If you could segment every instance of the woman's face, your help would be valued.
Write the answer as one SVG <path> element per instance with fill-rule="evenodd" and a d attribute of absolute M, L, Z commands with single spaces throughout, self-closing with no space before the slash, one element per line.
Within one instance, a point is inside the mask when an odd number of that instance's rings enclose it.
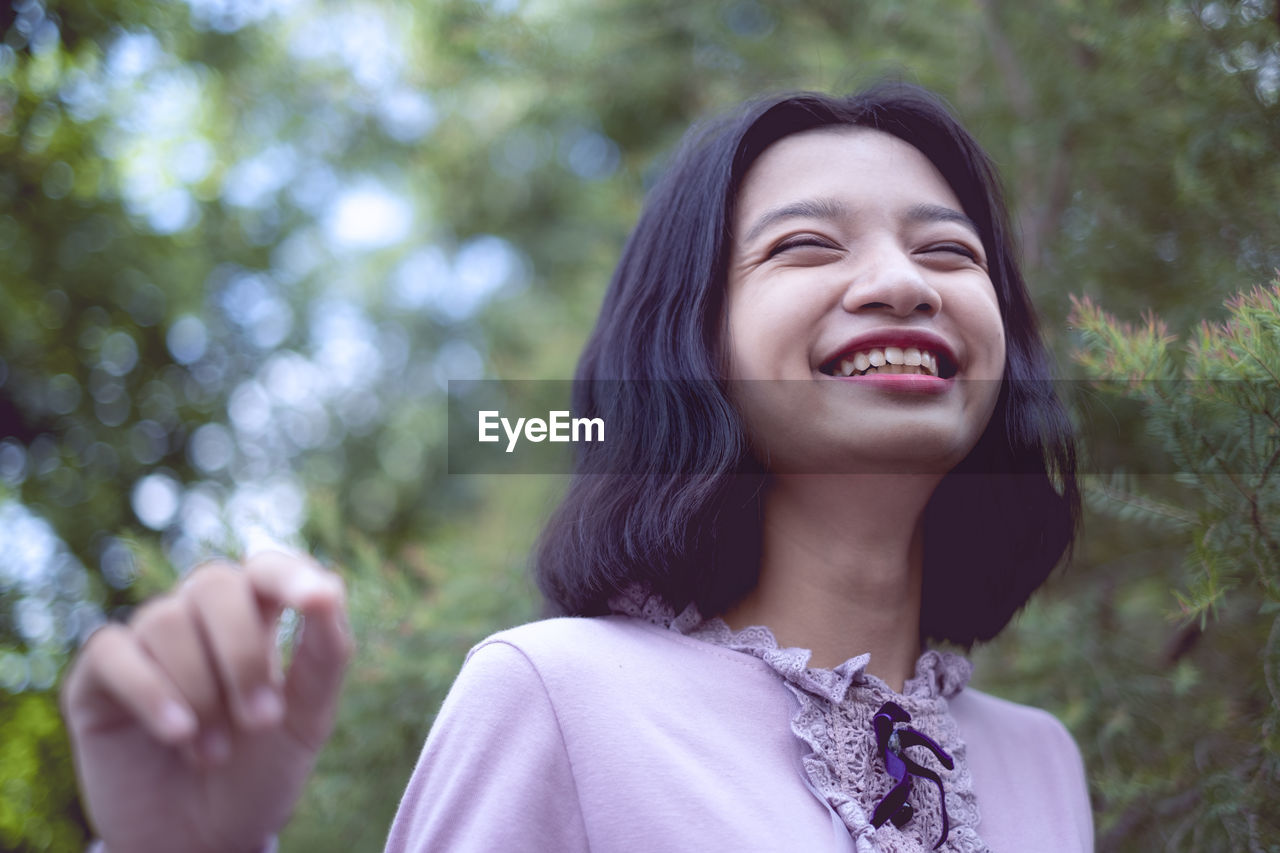
<path fill-rule="evenodd" d="M 823 128 L 789 136 L 772 145 L 752 165 L 739 190 L 728 275 L 726 325 L 729 379 L 756 451 L 770 471 L 946 473 L 975 445 L 993 412 L 1005 363 L 1005 334 L 983 244 L 947 182 L 923 154 L 898 138 L 872 129 Z"/>

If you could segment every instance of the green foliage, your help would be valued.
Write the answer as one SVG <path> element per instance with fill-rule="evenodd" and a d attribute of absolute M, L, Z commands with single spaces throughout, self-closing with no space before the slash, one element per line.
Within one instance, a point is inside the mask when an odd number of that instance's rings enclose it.
<path fill-rule="evenodd" d="M 1070 321 L 1080 333 L 1079 363 L 1102 391 L 1139 402 L 1148 429 L 1176 465 L 1176 477 L 1098 477 L 1085 484 L 1100 510 L 1121 519 L 1156 517 L 1163 540 L 1159 548 L 1079 569 L 1089 577 L 1067 600 L 1031 610 L 1019 624 L 1000 679 L 1044 684 L 1058 673 L 1108 672 L 1108 678 L 1075 678 L 1067 687 L 1066 716 L 1085 749 L 1100 810 L 1103 849 L 1271 850 L 1280 845 L 1280 824 L 1273 807 L 1280 780 L 1280 693 L 1277 689 L 1277 639 L 1280 635 L 1280 486 L 1275 465 L 1280 453 L 1280 385 L 1272 372 L 1280 362 L 1280 284 L 1226 300 L 1227 319 L 1202 323 L 1181 345 L 1152 314 L 1138 328 L 1117 321 L 1088 299 L 1077 300 Z M 1165 493 L 1157 498 L 1138 487 L 1143 480 Z"/>
<path fill-rule="evenodd" d="M 84 844 L 85 826 L 78 807 L 74 780 L 64 774 L 50 774 L 50 768 L 64 767 L 70 762 L 70 750 L 56 703 L 49 693 L 27 693 L 12 695 L 0 690 L 0 719 L 4 720 L 3 739 L 0 743 L 0 848 L 13 851 L 72 850 Z"/>
<path fill-rule="evenodd" d="M 1185 348 L 1180 380 L 1171 378 L 1179 371 L 1169 345 L 1175 342 L 1161 322 L 1149 315 L 1141 330 L 1118 322 L 1088 300 L 1079 300 L 1069 321 L 1080 329 L 1083 347 L 1076 359 L 1091 376 L 1106 383 L 1105 388 L 1141 402 L 1149 429 L 1178 465 L 1178 480 L 1195 494 L 1198 517 L 1192 531 L 1189 589 L 1177 594 L 1184 616 L 1198 620 L 1201 630 L 1229 589 L 1244 585 L 1254 588 L 1269 602 L 1280 602 L 1280 521 L 1275 514 L 1280 493 L 1275 476 L 1280 454 L 1280 309 L 1280 282 L 1227 300 L 1228 319 L 1218 323 L 1202 322 Z M 1134 505 L 1141 506 L 1145 498 L 1134 494 Z"/>

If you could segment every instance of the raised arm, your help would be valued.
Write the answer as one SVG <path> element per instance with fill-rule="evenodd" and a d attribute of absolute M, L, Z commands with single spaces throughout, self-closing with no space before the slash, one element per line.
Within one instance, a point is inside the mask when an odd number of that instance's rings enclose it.
<path fill-rule="evenodd" d="M 287 821 L 318 752 L 332 729 L 343 673 L 354 648 L 345 615 L 345 592 L 339 577 L 305 557 L 264 552 L 243 564 L 211 563 L 199 568 L 171 592 L 142 605 L 127 625 L 109 625 L 96 632 L 76 659 L 62 689 L 62 708 L 70 732 L 81 794 L 91 822 L 110 853 L 260 851 Z M 275 644 L 276 625 L 284 607 L 295 608 L 305 619 L 288 673 L 282 673 Z"/>

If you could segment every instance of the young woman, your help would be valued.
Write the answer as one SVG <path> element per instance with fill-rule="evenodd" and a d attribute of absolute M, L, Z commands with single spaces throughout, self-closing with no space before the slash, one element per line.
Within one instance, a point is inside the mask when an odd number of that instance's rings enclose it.
<path fill-rule="evenodd" d="M 1052 716 L 966 689 L 971 666 L 961 655 L 926 648 L 934 640 L 965 647 L 997 635 L 1071 546 L 1078 510 L 1072 440 L 1014 255 L 996 179 L 985 155 L 933 96 L 913 87 L 891 86 L 840 99 L 809 94 L 761 100 L 692 135 L 651 197 L 626 249 L 579 367 L 575 414 L 601 418 L 627 440 L 583 448 L 577 479 L 542 537 L 535 568 L 551 609 L 566 616 L 498 633 L 473 649 L 437 717 L 392 827 L 387 850 L 1091 851 L 1091 823 L 1081 759 L 1068 733 Z M 265 554 L 240 567 L 210 566 L 124 625 L 98 631 L 73 669 L 63 693 L 86 805 L 109 850 L 258 850 L 284 823 L 329 727 L 349 642 L 338 581 L 304 559 Z M 271 627 L 282 605 L 302 609 L 308 626 L 287 678 L 272 670 Z"/>

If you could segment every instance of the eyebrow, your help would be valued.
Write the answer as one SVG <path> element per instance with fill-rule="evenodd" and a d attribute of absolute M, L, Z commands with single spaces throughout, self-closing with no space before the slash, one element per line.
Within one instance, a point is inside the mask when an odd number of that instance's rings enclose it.
<path fill-rule="evenodd" d="M 940 222 L 955 222 L 971 230 L 975 236 L 981 237 L 979 229 L 975 222 L 962 212 L 940 205 L 923 203 L 912 206 L 907 212 L 906 219 L 910 222 L 917 223 Z"/>
<path fill-rule="evenodd" d="M 820 199 L 797 201 L 768 211 L 760 217 L 748 232 L 744 242 L 751 242 L 772 224 L 783 219 L 794 218 L 809 218 L 835 220 L 845 217 L 848 211 L 847 207 L 840 202 L 832 199 L 822 198 Z"/>
<path fill-rule="evenodd" d="M 848 215 L 848 207 L 836 200 L 827 197 L 790 203 L 768 211 L 760 217 L 747 233 L 744 242 L 751 242 L 771 225 L 781 220 L 791 218 L 807 218 L 837 220 Z M 962 212 L 941 205 L 922 203 L 911 206 L 906 213 L 906 220 L 913 223 L 946 222 L 955 222 L 972 231 L 974 235 L 980 237 L 980 232 L 975 222 Z"/>

